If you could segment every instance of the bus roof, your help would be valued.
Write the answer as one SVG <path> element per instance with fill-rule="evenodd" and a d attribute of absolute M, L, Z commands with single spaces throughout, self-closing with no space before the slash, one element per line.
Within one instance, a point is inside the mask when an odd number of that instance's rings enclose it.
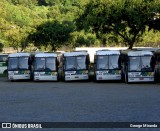
<path fill-rule="evenodd" d="M 36 55 L 35 53 L 35 57 L 57 57 L 57 53 L 37 53 Z"/>
<path fill-rule="evenodd" d="M 148 55 L 152 55 L 154 54 L 150 51 L 129 51 L 128 54 L 128 56 L 143 56 Z"/>
<path fill-rule="evenodd" d="M 96 50 L 96 55 L 116 55 L 114 54 L 119 55 L 120 55 L 120 51 L 116 50 L 98 50 L 97 52 Z"/>
<path fill-rule="evenodd" d="M 136 48 L 132 48 L 140 51 L 149 51 L 154 52 L 160 49 L 160 48 L 147 47 L 134 47 Z"/>
<path fill-rule="evenodd" d="M 0 56 L 8 56 L 8 54 L 0 54 Z"/>
<path fill-rule="evenodd" d="M 85 51 L 77 51 L 73 52 L 66 52 L 65 51 L 64 56 L 76 56 L 87 55 L 89 54 Z"/>
<path fill-rule="evenodd" d="M 30 56 L 30 53 L 27 53 L 21 52 L 19 53 L 13 53 L 8 55 L 8 57 L 19 57 L 26 56 Z"/>
<path fill-rule="evenodd" d="M 159 49 L 155 51 L 154 54 L 156 54 L 160 55 L 160 49 Z"/>

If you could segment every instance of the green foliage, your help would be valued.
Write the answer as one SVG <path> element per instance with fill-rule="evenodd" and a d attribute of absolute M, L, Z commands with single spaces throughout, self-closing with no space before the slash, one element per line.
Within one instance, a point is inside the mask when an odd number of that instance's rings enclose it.
<path fill-rule="evenodd" d="M 4 45 L 1 43 L 0 44 L 0 52 L 4 51 L 3 50 Z"/>
<path fill-rule="evenodd" d="M 36 45 L 35 46 L 41 47 L 39 46 L 45 46 L 46 49 L 48 46 L 52 46 L 51 51 L 55 51 L 59 48 L 64 45 L 66 45 L 67 42 L 71 36 L 70 37 L 70 33 L 74 31 L 75 28 L 72 22 L 68 21 L 64 21 L 61 23 L 58 21 L 55 21 L 51 22 L 47 22 L 38 26 L 36 32 L 32 34 L 31 33 L 28 37 L 28 41 L 32 42 Z"/>
<path fill-rule="evenodd" d="M 153 21 L 156 15 L 152 12 L 160 13 L 160 1 L 156 0 L 153 0 L 149 2 L 148 1 L 140 0 L 131 0 L 133 1 L 125 0 L 119 0 L 115 1 L 105 0 L 98 0 L 100 1 L 95 0 L 91 0 L 89 4 L 87 5 L 85 10 L 83 14 L 76 20 L 77 26 L 81 29 L 85 28 L 85 30 L 89 30 L 91 29 L 96 34 L 99 39 L 102 34 L 110 33 L 114 33 L 116 35 L 120 36 L 123 40 L 123 42 L 128 44 L 130 49 L 132 48 L 134 43 L 139 41 L 148 26 L 152 28 L 156 29 L 157 25 L 158 22 L 155 22 L 155 27 L 149 23 L 153 23 Z M 159 21 L 159 17 L 155 20 Z"/>
<path fill-rule="evenodd" d="M 121 46 L 128 45 L 132 47 L 134 43 L 138 46 L 145 46 L 152 45 L 157 46 L 159 43 L 160 16 L 160 0 L 93 0 L 0 0 L 0 43 L 3 43 L 4 47 L 12 46 L 16 49 L 20 48 L 24 49 L 26 47 L 28 48 L 25 50 L 30 50 L 34 48 L 33 43 L 29 43 L 26 38 L 32 38 L 30 42 L 34 42 L 36 46 L 42 49 L 51 50 L 55 50 L 64 45 L 70 48 L 73 48 L 77 46 Z M 77 26 L 79 30 L 75 30 L 75 21 Z M 43 34 L 47 34 L 46 36 Z"/>
<path fill-rule="evenodd" d="M 79 32 L 74 32 L 70 35 L 72 36 L 70 40 L 70 44 L 72 45 L 69 45 L 73 48 L 81 46 L 93 46 L 97 44 L 96 41 L 97 43 L 97 39 L 95 34 L 87 33 L 86 33 L 83 31 Z"/>

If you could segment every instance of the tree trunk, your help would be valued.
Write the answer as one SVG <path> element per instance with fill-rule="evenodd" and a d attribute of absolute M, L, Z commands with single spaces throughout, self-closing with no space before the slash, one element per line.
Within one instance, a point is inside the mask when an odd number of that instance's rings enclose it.
<path fill-rule="evenodd" d="M 130 42 L 129 44 L 129 48 L 127 49 L 132 49 L 133 47 L 134 42 Z"/>

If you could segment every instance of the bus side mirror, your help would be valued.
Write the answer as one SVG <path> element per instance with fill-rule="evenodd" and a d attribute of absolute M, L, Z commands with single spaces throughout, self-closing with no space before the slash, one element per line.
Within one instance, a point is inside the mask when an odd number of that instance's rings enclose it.
<path fill-rule="evenodd" d="M 156 61 L 154 57 L 151 58 L 150 66 L 153 70 L 155 67 Z"/>

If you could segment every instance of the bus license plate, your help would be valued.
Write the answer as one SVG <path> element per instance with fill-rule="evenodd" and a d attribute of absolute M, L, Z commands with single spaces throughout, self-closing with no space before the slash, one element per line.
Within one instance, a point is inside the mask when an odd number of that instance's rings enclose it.
<path fill-rule="evenodd" d="M 144 80 L 144 78 L 139 78 L 140 80 Z"/>
<path fill-rule="evenodd" d="M 77 76 L 75 76 L 75 78 L 80 78 Z"/>

